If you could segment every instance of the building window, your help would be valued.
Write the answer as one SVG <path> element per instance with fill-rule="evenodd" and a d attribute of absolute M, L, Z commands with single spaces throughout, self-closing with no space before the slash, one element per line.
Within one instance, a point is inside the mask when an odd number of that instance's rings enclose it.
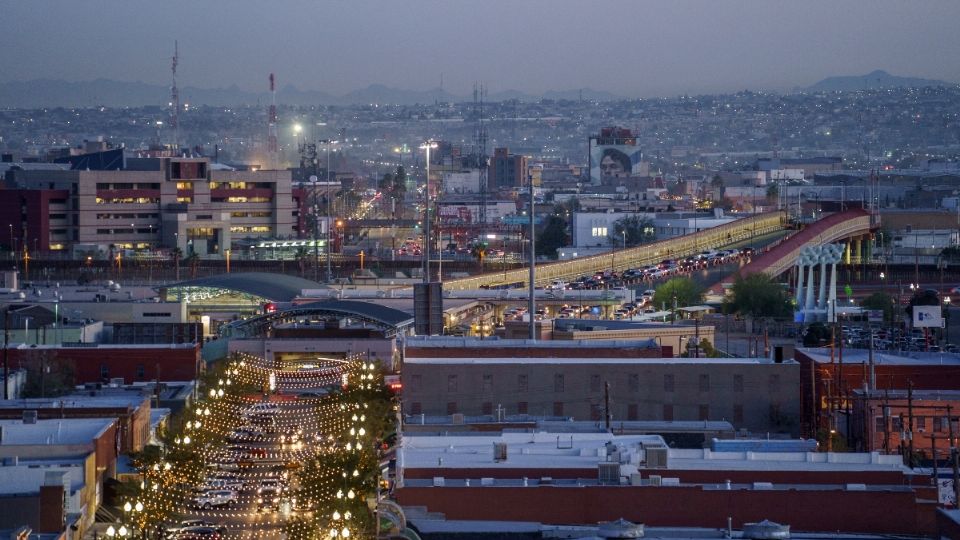
<path fill-rule="evenodd" d="M 896 432 L 900 432 L 903 428 L 902 424 L 902 420 L 900 416 L 891 416 L 892 431 Z"/>
<path fill-rule="evenodd" d="M 739 374 L 735 374 L 733 377 L 733 388 L 734 392 L 740 393 L 744 391 L 744 384 L 743 375 Z"/>
<path fill-rule="evenodd" d="M 448 402 L 447 405 L 447 413 L 448 415 L 452 415 L 457 413 L 457 402 Z"/>
<path fill-rule="evenodd" d="M 733 404 L 733 421 L 735 426 L 743 423 L 744 419 L 744 410 L 742 404 Z"/>
<path fill-rule="evenodd" d="M 706 392 L 710 391 L 710 378 L 708 374 L 700 374 L 699 377 L 699 392 Z"/>
<path fill-rule="evenodd" d="M 664 392 L 674 392 L 675 383 L 674 382 L 674 374 L 664 374 Z"/>
<path fill-rule="evenodd" d="M 410 380 L 410 390 L 420 390 L 422 382 L 422 376 L 418 374 L 414 375 L 411 375 Z"/>
<path fill-rule="evenodd" d="M 553 407 L 553 415 L 559 417 L 564 416 L 564 402 L 554 402 Z"/>
<path fill-rule="evenodd" d="M 137 364 L 136 367 L 136 378 L 141 379 L 145 378 L 145 369 L 143 364 Z"/>
<path fill-rule="evenodd" d="M 781 408 L 779 404 L 774 403 L 770 405 L 770 420 L 772 424 L 778 425 L 782 423 L 781 412 Z"/>
<path fill-rule="evenodd" d="M 410 410 L 411 414 L 417 415 L 422 414 L 422 406 L 421 402 L 413 402 L 412 401 Z"/>
<path fill-rule="evenodd" d="M 482 389 L 484 392 L 488 392 L 492 391 L 493 374 L 483 374 L 482 379 Z"/>
<path fill-rule="evenodd" d="M 458 384 L 457 375 L 448 375 L 448 392 L 456 392 L 458 388 Z"/>
<path fill-rule="evenodd" d="M 876 416 L 875 419 L 875 432 L 884 432 L 886 429 L 886 424 L 883 416 Z M 938 425 L 939 428 L 939 422 Z"/>
<path fill-rule="evenodd" d="M 523 392 L 528 391 L 528 376 L 525 374 L 519 374 L 518 377 L 518 391 Z"/>
<path fill-rule="evenodd" d="M 674 421 L 674 410 L 672 404 L 663 404 L 663 421 Z"/>
<path fill-rule="evenodd" d="M 700 404 L 698 410 L 699 408 L 698 415 L 698 420 L 703 421 L 707 421 L 709 418 L 709 405 L 705 404 Z"/>
<path fill-rule="evenodd" d="M 100 377 L 104 380 L 109 379 L 110 373 L 109 366 L 106 364 L 101 364 L 100 367 Z"/>
<path fill-rule="evenodd" d="M 564 374 L 556 374 L 554 377 L 554 392 L 564 392 Z"/>
<path fill-rule="evenodd" d="M 627 411 L 627 421 L 638 421 L 638 404 L 628 404 Z"/>
<path fill-rule="evenodd" d="M 591 236 L 595 238 L 608 238 L 608 227 L 592 227 L 591 232 Z"/>
<path fill-rule="evenodd" d="M 780 392 L 780 374 L 770 374 L 768 382 L 769 389 L 769 393 L 776 394 Z"/>
<path fill-rule="evenodd" d="M 628 380 L 628 386 L 630 391 L 635 392 L 639 391 L 639 374 L 630 374 Z"/>
<path fill-rule="evenodd" d="M 493 413 L 493 409 L 492 402 L 483 402 L 481 406 L 481 414 L 484 415 L 492 415 Z"/>
<path fill-rule="evenodd" d="M 601 389 L 601 382 L 600 375 L 596 374 L 590 376 L 590 392 L 599 392 Z"/>
<path fill-rule="evenodd" d="M 926 417 L 920 416 L 916 417 L 915 416 L 916 425 L 916 429 L 919 431 L 925 431 L 926 429 Z"/>
<path fill-rule="evenodd" d="M 524 415 L 528 414 L 528 402 L 524 401 L 522 401 L 517 403 L 517 410 L 518 414 Z"/>

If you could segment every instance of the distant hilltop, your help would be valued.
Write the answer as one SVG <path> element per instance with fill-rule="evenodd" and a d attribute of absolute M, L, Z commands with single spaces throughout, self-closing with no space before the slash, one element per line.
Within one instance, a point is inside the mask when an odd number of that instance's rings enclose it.
<path fill-rule="evenodd" d="M 105 105 L 113 107 L 166 106 L 170 91 L 167 86 L 103 79 L 73 82 L 61 80 L 38 79 L 0 83 L 0 107 L 21 108 L 59 107 L 91 107 Z M 301 90 L 289 85 L 278 89 L 278 102 L 289 105 L 346 105 L 372 103 L 406 105 L 471 101 L 472 97 L 454 95 L 440 88 L 425 90 L 403 90 L 379 84 L 374 84 L 340 96 L 313 90 Z M 249 92 L 234 86 L 210 89 L 183 86 L 180 90 L 181 102 L 200 105 L 225 106 L 253 105 L 270 102 L 268 92 Z M 562 91 L 548 91 L 541 95 L 534 95 L 512 90 L 490 93 L 485 99 L 491 102 L 510 100 L 537 101 L 541 99 L 570 100 L 613 101 L 624 99 L 611 93 L 585 88 Z"/>
<path fill-rule="evenodd" d="M 855 76 L 836 76 L 826 78 L 806 88 L 805 91 L 812 92 L 823 92 L 854 91 L 898 87 L 910 87 L 914 88 L 936 86 L 955 86 L 957 84 L 939 80 L 896 76 L 882 70 L 877 70 L 865 75 Z"/>

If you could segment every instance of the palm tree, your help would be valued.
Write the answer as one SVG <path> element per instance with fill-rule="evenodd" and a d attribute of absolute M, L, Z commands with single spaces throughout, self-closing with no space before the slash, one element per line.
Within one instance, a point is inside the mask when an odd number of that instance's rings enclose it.
<path fill-rule="evenodd" d="M 176 247 L 172 250 L 173 262 L 175 269 L 175 277 L 176 281 L 180 281 L 180 261 L 182 257 L 183 253 L 179 247 Z"/>
<path fill-rule="evenodd" d="M 183 261 L 187 262 L 191 269 L 191 277 L 195 279 L 197 276 L 197 269 L 199 261 L 199 257 L 195 252 L 191 252 Z"/>

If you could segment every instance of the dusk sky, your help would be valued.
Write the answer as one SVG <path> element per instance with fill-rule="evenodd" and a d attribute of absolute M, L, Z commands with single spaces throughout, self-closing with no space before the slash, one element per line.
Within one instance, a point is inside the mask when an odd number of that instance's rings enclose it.
<path fill-rule="evenodd" d="M 588 87 L 630 97 L 721 92 L 744 89 L 789 90 L 833 75 L 864 74 L 879 68 L 896 75 L 960 81 L 960 3 L 956 0 L 895 1 L 881 0 L 730 1 L 550 0 L 527 1 L 507 0 L 468 1 L 170 0 L 158 2 L 119 0 L 65 1 L 35 0 L 2 2 L 4 29 L 0 36 L 0 82 L 46 78 L 72 80 L 109 79 L 167 85 L 174 40 L 180 40 L 180 86 L 223 87 L 235 84 L 246 90 L 265 90 L 267 73 L 276 71 L 280 84 L 340 94 L 375 83 L 416 91 L 438 87 L 442 72 L 445 90 L 466 96 L 475 81 L 483 81 L 492 92 L 515 89 L 531 93 Z"/>

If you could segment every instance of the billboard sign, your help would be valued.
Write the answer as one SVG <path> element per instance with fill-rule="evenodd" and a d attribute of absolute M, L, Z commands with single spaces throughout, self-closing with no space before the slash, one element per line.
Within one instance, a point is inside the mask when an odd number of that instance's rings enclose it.
<path fill-rule="evenodd" d="M 590 142 L 590 178 L 592 184 L 599 184 L 603 177 L 627 176 L 641 172 L 641 164 L 643 160 L 643 153 L 641 148 L 633 145 L 619 144 L 604 144 L 600 141 L 592 138 Z"/>
<path fill-rule="evenodd" d="M 882 323 L 884 319 L 884 310 L 866 310 L 868 322 L 873 323 Z"/>
<path fill-rule="evenodd" d="M 943 320 L 941 312 L 941 306 L 938 305 L 934 306 L 924 305 L 926 306 L 913 306 L 913 328 L 939 328 L 943 327 Z"/>

